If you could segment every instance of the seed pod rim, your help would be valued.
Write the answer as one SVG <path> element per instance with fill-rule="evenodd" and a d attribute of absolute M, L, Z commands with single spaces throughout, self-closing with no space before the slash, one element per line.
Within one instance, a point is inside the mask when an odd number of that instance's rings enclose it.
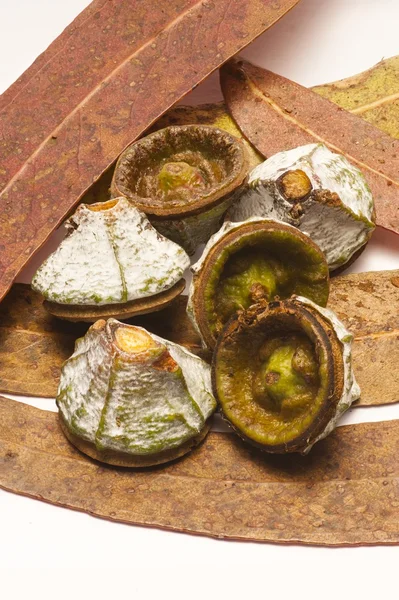
<path fill-rule="evenodd" d="M 134 317 L 160 311 L 170 305 L 184 290 L 187 282 L 182 278 L 172 287 L 158 294 L 124 303 L 95 306 L 63 305 L 45 300 L 43 303 L 44 308 L 52 315 L 60 319 L 75 322 L 82 322 L 93 323 L 100 319 L 107 319 L 111 318 L 120 319 L 128 319 Z"/>
<path fill-rule="evenodd" d="M 192 105 L 180 104 L 171 108 L 158 119 L 155 123 L 147 132 L 151 133 L 169 126 L 197 124 L 209 126 L 220 129 L 239 139 L 244 143 L 249 161 L 248 166 L 249 171 L 265 160 L 265 159 L 245 137 L 232 117 L 223 101 L 202 103 L 198 105 Z"/>
<path fill-rule="evenodd" d="M 111 184 L 111 197 L 124 196 L 141 211 L 150 216 L 152 221 L 172 220 L 195 216 L 208 211 L 222 203 L 242 185 L 247 177 L 249 169 L 249 158 L 243 142 L 225 130 L 208 125 L 192 124 L 188 125 L 173 125 L 159 129 L 143 137 L 129 145 L 119 157 L 116 165 Z M 183 205 L 175 207 L 157 207 L 141 202 L 139 196 L 133 193 L 128 193 L 127 187 L 121 187 L 118 181 L 123 164 L 126 159 L 138 146 L 149 145 L 165 134 L 165 131 L 173 135 L 192 130 L 193 132 L 200 130 L 207 132 L 212 137 L 218 136 L 227 141 L 235 148 L 239 166 L 232 171 L 227 180 L 203 196 L 196 202 L 187 206 Z"/>
<path fill-rule="evenodd" d="M 200 444 L 205 438 L 210 430 L 211 424 L 207 421 L 200 433 L 176 448 L 151 455 L 132 455 L 127 453 L 119 452 L 110 449 L 102 451 L 97 449 L 94 443 L 89 442 L 80 438 L 69 430 L 64 418 L 59 413 L 59 420 L 60 426 L 64 434 L 70 442 L 73 445 L 81 452 L 87 456 L 100 462 L 114 466 L 121 467 L 128 467 L 143 468 L 165 464 L 184 456 Z"/>
<path fill-rule="evenodd" d="M 44 307 L 50 314 L 64 320 L 90 322 L 103 318 L 126 318 L 158 311 L 169 305 L 185 288 L 184 269 L 189 266 L 189 259 L 183 248 L 163 236 L 153 228 L 144 213 L 131 205 L 124 196 L 87 205 L 81 204 L 75 212 L 66 221 L 67 234 L 53 253 L 49 255 L 36 271 L 32 281 L 32 288 L 44 297 Z M 122 223 L 123 218 L 130 215 L 131 220 L 134 216 L 130 231 L 126 232 L 126 239 L 133 243 L 133 251 L 137 251 L 142 236 L 144 241 L 149 241 L 152 248 L 160 246 L 159 251 L 168 257 L 163 263 L 163 268 L 158 278 L 149 278 L 150 284 L 145 294 L 134 297 L 135 286 L 143 286 L 144 279 L 140 275 L 138 284 L 131 273 L 137 271 L 137 267 L 127 263 L 131 281 L 126 283 L 127 264 L 122 275 L 122 265 L 117 257 L 117 252 L 114 248 L 117 265 L 113 270 L 121 273 L 120 278 L 133 298 L 124 302 L 97 303 L 85 301 L 80 304 L 70 300 L 58 302 L 50 298 L 57 295 L 53 291 L 47 296 L 47 289 L 51 289 L 53 282 L 57 281 L 55 265 L 71 267 L 68 253 L 65 264 L 65 251 L 61 249 L 75 233 L 76 237 L 73 249 L 81 246 L 79 254 L 84 255 L 82 243 L 74 230 L 81 228 L 83 241 L 95 224 L 96 213 L 106 229 L 113 223 Z M 65 285 L 63 296 L 76 293 L 76 282 L 69 291 Z M 168 272 L 167 260 L 181 278 L 176 281 L 175 273 Z M 130 262 L 134 255 L 130 251 L 129 256 Z M 150 293 L 157 288 L 161 290 L 156 293 Z M 106 246 L 106 253 L 113 253 Z M 98 293 L 96 288 L 90 288 L 94 292 Z M 144 262 L 149 260 L 143 255 Z M 138 254 L 143 254 L 140 248 Z M 99 242 L 99 249 L 103 242 Z M 111 233 L 107 233 L 111 239 Z M 89 269 L 86 265 L 83 269 Z M 66 281 L 64 276 L 61 280 Z"/>

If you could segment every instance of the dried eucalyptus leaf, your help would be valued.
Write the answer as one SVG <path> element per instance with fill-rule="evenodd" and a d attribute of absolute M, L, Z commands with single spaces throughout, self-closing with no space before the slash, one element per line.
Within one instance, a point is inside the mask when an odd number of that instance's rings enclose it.
<path fill-rule="evenodd" d="M 390 333 L 399 329 L 399 270 L 386 270 L 388 271 L 370 272 L 342 275 L 332 278 L 329 299 L 329 306 L 344 322 L 347 328 L 353 333 L 356 338 L 367 336 L 371 334 L 379 334 Z"/>
<path fill-rule="evenodd" d="M 329 307 L 335 311 L 355 337 L 353 348 L 353 359 L 356 376 L 361 389 L 361 405 L 369 405 L 395 403 L 399 401 L 399 373 L 396 367 L 399 361 L 399 271 L 390 271 L 374 272 L 337 276 L 331 282 Z"/>
<path fill-rule="evenodd" d="M 72 354 L 76 338 L 85 333 L 87 326 L 63 322 L 52 317 L 43 307 L 43 299 L 41 295 L 31 290 L 30 286 L 25 284 L 14 284 L 7 296 L 0 305 L 0 390 L 5 392 L 46 397 L 54 397 L 57 390 L 61 364 Z"/>
<path fill-rule="evenodd" d="M 111 520 L 221 538 L 266 542 L 312 544 L 327 546 L 398 544 L 397 509 L 399 502 L 397 447 L 399 443 L 399 421 L 360 424 L 338 428 L 308 456 L 269 457 L 246 445 L 232 434 L 210 433 L 205 442 L 186 457 L 165 467 L 141 471 L 105 467 L 81 454 L 68 443 L 61 431 L 56 414 L 34 408 L 8 399 L 0 398 L 0 488 Z"/>
<path fill-rule="evenodd" d="M 399 55 L 382 61 L 372 68 L 354 76 L 338 81 L 324 85 L 313 87 L 313 91 L 351 112 L 360 116 L 393 137 L 399 138 Z"/>

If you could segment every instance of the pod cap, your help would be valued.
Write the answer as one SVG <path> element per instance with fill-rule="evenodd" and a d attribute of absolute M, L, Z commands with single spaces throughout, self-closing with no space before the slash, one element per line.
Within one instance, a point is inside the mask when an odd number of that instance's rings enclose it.
<path fill-rule="evenodd" d="M 32 281 L 32 288 L 43 295 L 46 301 L 45 306 L 54 315 L 64 319 L 94 321 L 102 317 L 118 316 L 122 318 L 161 309 L 184 290 L 183 273 L 189 265 L 189 257 L 181 247 L 164 237 L 152 227 L 147 218 L 124 198 L 116 198 L 106 202 L 89 205 L 80 205 L 74 214 L 66 223 L 68 234 L 54 253 L 49 256 L 39 268 Z"/>
<path fill-rule="evenodd" d="M 342 155 L 331 152 L 324 144 L 310 144 L 275 154 L 251 171 L 247 185 L 228 212 L 228 218 L 233 221 L 241 221 L 254 216 L 279 219 L 293 225 L 309 235 L 319 246 L 325 254 L 330 270 L 341 269 L 357 256 L 368 241 L 375 227 L 375 215 L 372 194 L 362 173 Z"/>
<path fill-rule="evenodd" d="M 209 418 L 217 406 L 211 390 L 210 366 L 180 346 L 148 332 L 142 328 L 124 324 L 114 319 L 100 320 L 92 325 L 85 336 L 77 340 L 74 353 L 63 365 L 57 399 L 63 429 L 69 439 L 83 452 L 101 461 L 122 466 L 145 466 L 163 463 L 186 453 L 205 436 L 209 428 Z"/>

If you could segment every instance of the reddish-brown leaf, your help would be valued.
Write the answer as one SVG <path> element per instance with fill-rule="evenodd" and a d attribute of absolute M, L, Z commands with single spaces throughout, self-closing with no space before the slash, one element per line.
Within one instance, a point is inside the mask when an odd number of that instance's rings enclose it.
<path fill-rule="evenodd" d="M 259 151 L 267 157 L 280 151 L 309 143 L 323 142 L 333 151 L 343 154 L 364 173 L 374 196 L 377 214 L 377 224 L 399 234 L 399 141 L 386 134 L 361 118 L 344 110 L 321 96 L 285 78 L 241 60 L 230 60 L 221 70 L 221 84 L 226 103 L 235 120 L 244 134 Z"/>
<path fill-rule="evenodd" d="M 249 0 L 175 0 L 160 3 L 153 0 L 95 0 L 5 95 L 1 102 L 0 128 L 2 141 L 1 158 L 2 179 L 0 186 L 0 300 L 6 292 L 18 272 L 73 207 L 85 191 L 110 165 L 127 145 L 135 139 L 160 115 L 226 60 L 253 40 L 300 0 Z"/>
<path fill-rule="evenodd" d="M 399 370 L 393 366 L 399 364 L 399 270 L 338 276 L 332 279 L 329 305 L 340 317 L 355 336 L 353 348 L 354 369 L 362 391 L 361 400 L 356 406 L 375 405 L 399 402 Z M 15 284 L 0 307 L 0 391 L 47 397 L 56 396 L 61 364 L 72 354 L 75 339 L 85 333 L 87 325 L 56 320 L 43 309 L 41 296 L 23 284 Z M 161 336 L 183 345 L 206 360 L 210 360 L 211 356 L 201 350 L 200 341 L 186 313 L 186 297 L 179 297 L 165 310 L 130 320 Z"/>
<path fill-rule="evenodd" d="M 281 543 L 315 544 L 327 546 L 399 544 L 398 512 L 399 502 L 399 421 L 371 423 L 340 427 L 326 439 L 316 445 L 308 456 L 267 456 L 244 444 L 234 434 L 210 433 L 203 444 L 184 458 L 168 465 L 139 471 L 105 466 L 81 454 L 66 440 L 59 427 L 57 415 L 0 397 L 0 488 L 84 512 L 106 519 L 222 538 Z"/>

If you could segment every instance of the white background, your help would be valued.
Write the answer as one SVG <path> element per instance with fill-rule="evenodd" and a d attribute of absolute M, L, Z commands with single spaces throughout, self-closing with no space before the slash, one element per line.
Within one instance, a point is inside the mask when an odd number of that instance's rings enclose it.
<path fill-rule="evenodd" d="M 398 598 L 397 570 L 399 551 L 397 547 L 349 548 L 335 549 L 228 542 L 107 522 L 89 516 L 11 494 L 0 490 L 0 598 L 6 600 L 23 597 L 60 598 L 117 598 L 120 593 L 125 598 L 236 598 L 312 598 Z M 292 12 L 242 53 L 251 60 L 307 86 L 323 83 L 352 75 L 368 68 L 383 58 L 399 54 L 399 0 L 302 0 Z M 89 2 L 85 0 L 0 0 L 0 93 L 9 86 Z M 399 237 L 378 230 L 367 249 L 351 269 L 357 271 L 399 268 Z M 344 422 L 353 422 L 399 418 L 399 406 L 352 410 Z M 189 97 L 190 102 L 220 100 L 218 77 L 212 76 Z M 24 400 L 42 408 L 55 409 L 51 400 Z M 22 275 L 21 280 L 27 280 L 38 259 Z M 39 261 L 54 244 L 54 239 L 43 249 Z"/>

